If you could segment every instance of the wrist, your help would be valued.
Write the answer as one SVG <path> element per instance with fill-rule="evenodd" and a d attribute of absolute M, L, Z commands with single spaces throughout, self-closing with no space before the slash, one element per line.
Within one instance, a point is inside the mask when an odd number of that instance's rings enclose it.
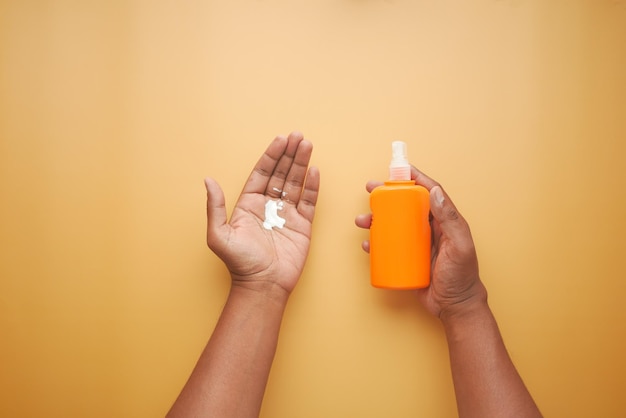
<path fill-rule="evenodd" d="M 290 293 L 290 292 L 277 283 L 270 281 L 254 281 L 242 279 L 239 279 L 233 276 L 232 278 L 231 291 L 231 297 L 239 297 L 247 299 L 251 302 L 256 301 L 262 304 L 267 304 L 268 302 L 279 307 L 283 308 L 286 306 Z"/>
<path fill-rule="evenodd" d="M 441 310 L 439 316 L 444 326 L 444 327 L 451 326 L 459 322 L 463 322 L 467 320 L 473 321 L 472 320 L 485 312 L 489 312 L 489 307 L 487 301 L 487 293 L 486 289 L 480 280 L 477 280 L 472 287 L 468 295 L 461 299 L 450 304 Z"/>

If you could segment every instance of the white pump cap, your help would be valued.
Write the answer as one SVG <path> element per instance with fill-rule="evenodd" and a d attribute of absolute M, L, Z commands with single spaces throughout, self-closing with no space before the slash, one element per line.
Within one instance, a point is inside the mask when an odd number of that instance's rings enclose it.
<path fill-rule="evenodd" d="M 410 170 L 411 168 L 407 158 L 407 146 L 405 142 L 399 141 L 394 141 L 392 144 L 392 159 L 389 167 L 390 173 L 389 180 L 396 181 L 411 180 L 411 174 Z"/>

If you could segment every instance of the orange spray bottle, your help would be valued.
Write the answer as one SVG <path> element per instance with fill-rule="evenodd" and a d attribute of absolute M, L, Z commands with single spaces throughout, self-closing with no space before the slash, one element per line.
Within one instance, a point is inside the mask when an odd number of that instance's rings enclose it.
<path fill-rule="evenodd" d="M 370 197 L 370 206 L 372 213 L 372 220 L 370 228 L 370 259 L 371 283 L 374 287 L 394 289 L 412 289 L 428 287 L 430 283 L 431 251 L 431 230 L 429 220 L 430 207 L 428 189 L 415 184 L 411 177 L 405 142 L 395 141 L 392 144 L 392 157 L 389 180 L 372 191 Z"/>

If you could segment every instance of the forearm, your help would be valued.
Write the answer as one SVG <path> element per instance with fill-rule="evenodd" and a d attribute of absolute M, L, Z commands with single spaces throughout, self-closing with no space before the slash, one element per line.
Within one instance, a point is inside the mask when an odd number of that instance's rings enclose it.
<path fill-rule="evenodd" d="M 276 348 L 280 326 L 287 299 L 286 293 L 267 294 L 253 289 L 233 286 L 216 327 L 208 343 L 182 392 L 168 415 L 170 417 L 194 416 L 247 417 L 258 417 L 266 385 Z"/>
<path fill-rule="evenodd" d="M 488 305 L 485 299 L 472 304 L 460 315 L 452 315 L 443 319 L 444 326 L 448 342 L 453 380 L 455 389 L 459 414 L 460 418 L 475 417 L 485 418 L 492 417 L 541 417 L 540 413 L 513 364 L 504 344 L 495 319 Z"/>

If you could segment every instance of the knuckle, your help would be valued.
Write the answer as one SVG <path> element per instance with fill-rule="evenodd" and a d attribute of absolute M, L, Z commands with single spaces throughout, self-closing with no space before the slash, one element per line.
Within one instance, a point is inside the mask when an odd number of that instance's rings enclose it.
<path fill-rule="evenodd" d="M 447 219 L 452 220 L 457 220 L 460 218 L 460 214 L 458 212 L 455 208 L 449 208 L 446 213 L 446 215 Z"/>

